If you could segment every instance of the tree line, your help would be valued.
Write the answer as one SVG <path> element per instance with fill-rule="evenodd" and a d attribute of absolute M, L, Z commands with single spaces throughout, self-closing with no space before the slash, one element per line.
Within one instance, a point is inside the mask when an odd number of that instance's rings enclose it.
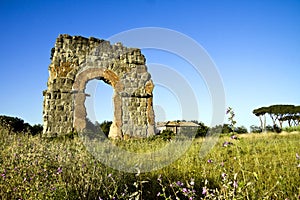
<path fill-rule="evenodd" d="M 261 107 L 253 110 L 253 114 L 259 117 L 261 128 L 262 130 L 266 130 L 266 115 L 268 115 L 271 119 L 273 123 L 273 127 L 274 129 L 278 128 L 282 129 L 284 121 L 285 122 L 287 122 L 289 127 L 295 126 L 299 126 L 300 124 L 300 106 L 290 105 L 270 105 L 272 106 L 265 107 Z"/>
<path fill-rule="evenodd" d="M 191 120 L 191 122 L 193 122 L 199 125 L 197 132 L 195 137 L 205 137 L 209 130 L 210 131 L 216 133 L 220 133 L 224 134 L 235 133 L 240 134 L 244 133 L 248 133 L 248 131 L 246 127 L 245 126 L 233 127 L 229 124 L 224 123 L 224 124 L 217 125 L 213 127 L 206 126 L 203 122 L 200 122 L 196 120 Z"/>
<path fill-rule="evenodd" d="M 42 125 L 41 124 L 37 124 L 32 126 L 28 123 L 24 122 L 25 121 L 19 118 L 2 115 L 0 115 L 0 128 L 2 129 L 6 129 L 10 132 L 8 133 L 19 133 L 35 135 L 42 133 L 43 129 Z"/>

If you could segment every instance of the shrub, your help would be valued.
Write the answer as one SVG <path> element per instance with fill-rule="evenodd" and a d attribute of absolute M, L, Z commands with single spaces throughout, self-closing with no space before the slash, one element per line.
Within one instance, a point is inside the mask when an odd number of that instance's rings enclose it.
<path fill-rule="evenodd" d="M 251 125 L 250 128 L 250 132 L 253 133 L 261 133 L 262 131 L 261 127 L 253 125 Z"/>
<path fill-rule="evenodd" d="M 228 134 L 229 133 L 233 132 L 233 131 L 230 125 L 228 124 L 224 124 L 222 128 L 222 133 Z"/>
<path fill-rule="evenodd" d="M 279 126 L 275 125 L 273 127 L 273 131 L 277 133 L 281 133 L 282 130 Z"/>
<path fill-rule="evenodd" d="M 269 132 L 273 132 L 273 127 L 271 125 L 267 125 L 266 127 L 266 131 Z"/>
<path fill-rule="evenodd" d="M 164 130 L 160 133 L 159 137 L 160 137 L 164 140 L 171 140 L 175 135 L 176 134 L 172 131 L 167 129 L 165 130 Z"/>
<path fill-rule="evenodd" d="M 200 125 L 198 129 L 197 130 L 196 137 L 205 137 L 209 129 L 210 128 L 203 123 L 201 122 L 197 124 L 199 124 Z"/>
<path fill-rule="evenodd" d="M 43 130 L 43 126 L 40 124 L 36 124 L 32 126 L 30 130 L 31 134 L 34 135 L 41 134 Z"/>
<path fill-rule="evenodd" d="M 101 131 L 106 135 L 104 136 L 108 137 L 110 129 L 110 127 L 112 123 L 112 121 L 105 121 L 107 120 L 103 121 L 100 125 L 97 121 L 94 123 L 89 119 L 87 117 L 86 122 L 86 132 L 90 134 L 88 135 L 99 134 L 101 133 Z"/>
<path fill-rule="evenodd" d="M 296 126 L 292 127 L 287 127 L 283 128 L 284 131 L 289 132 L 297 131 L 300 132 L 300 126 Z"/>
<path fill-rule="evenodd" d="M 246 133 L 248 133 L 248 131 L 246 127 L 243 126 L 235 128 L 235 132 L 239 134 Z"/>
<path fill-rule="evenodd" d="M 112 123 L 112 121 L 103 121 L 100 125 L 100 127 L 105 135 L 108 137 L 110 129 L 110 127 Z"/>

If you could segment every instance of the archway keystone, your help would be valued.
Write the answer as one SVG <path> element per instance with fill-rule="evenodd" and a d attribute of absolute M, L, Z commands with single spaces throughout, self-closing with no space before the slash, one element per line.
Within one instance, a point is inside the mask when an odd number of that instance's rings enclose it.
<path fill-rule="evenodd" d="M 137 48 L 128 48 L 123 46 L 119 43 L 112 45 L 107 41 L 94 38 L 86 38 L 79 36 L 72 36 L 64 34 L 59 36 L 56 41 L 55 46 L 51 51 L 51 63 L 49 67 L 48 89 L 43 92 L 44 100 L 43 108 L 44 134 L 48 136 L 61 135 L 68 133 L 75 130 L 81 132 L 85 130 L 87 113 L 84 103 L 86 98 L 85 89 L 86 85 L 89 80 L 96 79 L 102 80 L 106 83 L 111 85 L 114 91 L 113 99 L 114 109 L 114 119 L 110 130 L 109 137 L 114 138 L 132 138 L 146 137 L 154 135 L 154 114 L 152 104 L 153 97 L 152 93 L 154 86 L 145 64 L 145 58 Z"/>

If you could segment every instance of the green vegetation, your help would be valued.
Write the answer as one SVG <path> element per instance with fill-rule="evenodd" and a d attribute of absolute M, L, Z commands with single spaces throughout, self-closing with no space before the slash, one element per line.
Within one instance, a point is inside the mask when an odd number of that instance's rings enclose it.
<path fill-rule="evenodd" d="M 9 132 L 20 133 L 35 135 L 42 133 L 43 128 L 42 125 L 39 124 L 31 126 L 29 123 L 25 123 L 24 120 L 21 119 L 16 117 L 12 117 L 8 116 L 0 115 L 0 127 L 7 129 Z"/>
<path fill-rule="evenodd" d="M 253 133 L 261 133 L 262 132 L 262 128 L 258 126 L 254 125 L 251 125 L 250 128 L 250 132 Z"/>
<path fill-rule="evenodd" d="M 175 133 L 173 131 L 169 130 L 164 130 L 157 136 L 159 137 L 166 141 L 173 139 L 175 137 Z"/>
<path fill-rule="evenodd" d="M 300 126 L 295 126 L 291 127 L 285 127 L 283 130 L 287 132 L 294 132 L 295 131 L 300 132 Z"/>
<path fill-rule="evenodd" d="M 209 131 L 209 127 L 204 124 L 203 122 L 199 122 L 198 124 L 198 122 L 196 123 L 200 126 L 199 127 L 197 130 L 196 137 L 204 137 L 206 136 L 208 131 Z"/>
<path fill-rule="evenodd" d="M 290 127 L 295 126 L 299 126 L 300 120 L 300 106 L 288 105 L 270 105 L 272 106 L 258 108 L 253 110 L 253 114 L 254 114 L 259 117 L 261 125 L 261 129 L 264 130 L 266 129 L 266 123 L 265 114 L 269 114 L 270 118 L 272 119 L 273 125 L 273 130 L 276 132 L 280 132 L 283 127 L 283 122 L 287 122 L 289 126 Z"/>
<path fill-rule="evenodd" d="M 300 162 L 299 158 L 300 148 L 299 144 L 300 133 L 278 134 L 271 133 L 263 134 L 249 134 L 239 135 L 237 140 L 226 136 L 221 137 L 215 147 L 203 158 L 199 158 L 199 151 L 204 138 L 195 139 L 189 150 L 178 160 L 165 168 L 150 172 L 133 174 L 116 171 L 105 166 L 91 156 L 86 150 L 78 136 L 74 135 L 73 139 L 67 137 L 47 139 L 35 136 L 20 134 L 15 134 L 6 129 L 0 129 L 0 148 L 0 195 L 2 199 L 115 199 L 177 199 L 228 199 L 297 199 L 300 195 Z M 131 151 L 139 151 L 142 146 L 144 151 L 152 151 L 166 145 L 170 142 L 158 137 L 153 139 L 118 141 L 114 144 Z"/>
<path fill-rule="evenodd" d="M 108 137 L 111 124 L 112 124 L 112 121 L 104 121 L 99 125 L 104 134 Z"/>
<path fill-rule="evenodd" d="M 235 114 L 233 109 L 234 108 L 228 107 L 226 113 L 228 116 L 228 120 L 230 123 L 229 128 L 234 131 L 233 132 L 235 131 L 235 123 L 236 125 Z"/>

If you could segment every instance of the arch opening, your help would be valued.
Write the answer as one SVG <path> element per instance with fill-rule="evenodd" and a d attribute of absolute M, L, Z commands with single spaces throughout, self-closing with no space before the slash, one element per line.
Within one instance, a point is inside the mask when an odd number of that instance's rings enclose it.
<path fill-rule="evenodd" d="M 108 137 L 117 138 L 122 138 L 123 136 L 121 130 L 121 126 L 122 116 L 121 114 L 122 106 L 119 95 L 117 94 L 120 87 L 115 87 L 120 85 L 119 78 L 115 73 L 110 70 L 105 70 L 102 68 L 91 68 L 84 70 L 80 73 L 77 76 L 73 87 L 76 92 L 74 100 L 74 127 L 77 131 L 81 132 L 86 131 L 91 131 L 96 132 L 95 128 L 91 122 L 87 115 L 87 109 L 85 105 L 86 99 L 89 94 L 85 93 L 88 82 L 95 79 L 104 81 L 107 84 L 111 85 L 113 89 L 114 93 L 112 99 L 114 107 L 114 118 L 110 127 Z"/>
<path fill-rule="evenodd" d="M 88 95 L 85 101 L 85 106 L 87 113 L 87 127 L 93 130 L 93 132 L 98 133 L 102 131 L 107 138 L 109 133 L 110 127 L 113 121 L 114 106 L 113 103 L 113 90 L 112 86 L 108 82 L 108 81 L 103 78 L 97 78 L 90 80 L 86 83 L 85 93 Z"/>

